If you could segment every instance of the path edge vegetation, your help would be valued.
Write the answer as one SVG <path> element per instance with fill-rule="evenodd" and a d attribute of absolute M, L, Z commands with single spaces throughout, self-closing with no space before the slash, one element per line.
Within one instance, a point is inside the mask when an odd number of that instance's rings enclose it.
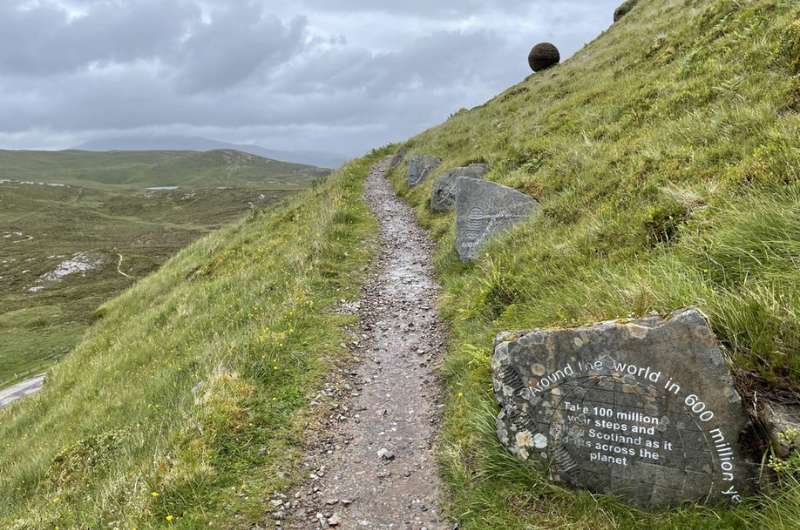
<path fill-rule="evenodd" d="M 544 470 L 517 461 L 497 442 L 490 362 L 494 337 L 499 331 L 577 326 L 600 321 L 670 312 L 693 305 L 707 313 L 729 359 L 741 393 L 750 399 L 755 395 L 796 399 L 800 385 L 800 135 L 800 4 L 783 0 L 642 0 L 637 7 L 564 64 L 529 78 L 475 109 L 462 109 L 441 124 L 396 147 L 409 155 L 424 154 L 441 158 L 444 163 L 419 186 L 408 187 L 403 163 L 390 176 L 396 190 L 414 207 L 418 219 L 437 239 L 436 265 L 444 290 L 440 309 L 452 332 L 444 366 L 448 398 L 440 454 L 446 486 L 446 510 L 463 530 L 554 528 L 588 529 L 800 528 L 800 456 L 781 461 L 763 447 L 764 494 L 733 509 L 699 505 L 658 512 L 640 511 L 615 498 L 566 489 L 548 481 Z M 486 178 L 530 194 L 543 205 L 542 214 L 492 242 L 475 264 L 461 264 L 454 249 L 454 214 L 433 214 L 428 207 L 435 178 L 452 168 L 476 162 L 488 163 L 492 169 Z"/>
<path fill-rule="evenodd" d="M 0 527 L 12 529 L 45 528 L 245 528 L 272 523 L 267 513 L 269 496 L 298 482 L 305 433 L 317 422 L 308 406 L 332 369 L 348 359 L 346 330 L 357 318 L 338 311 L 341 299 L 356 299 L 377 246 L 378 226 L 361 197 L 369 167 L 388 152 L 385 148 L 347 165 L 323 181 L 275 207 L 258 212 L 187 247 L 157 271 L 97 310 L 98 320 L 75 349 L 53 369 L 43 392 L 0 412 Z"/>
<path fill-rule="evenodd" d="M 800 208 L 800 5 L 790 0 L 642 0 L 629 14 L 564 64 L 525 80 L 486 104 L 456 113 L 445 123 L 410 140 L 403 148 L 443 158 L 443 166 L 422 185 L 410 190 L 403 182 L 404 164 L 391 175 L 392 182 L 440 244 L 435 259 L 444 290 L 441 311 L 452 332 L 444 367 L 448 397 L 440 452 L 448 513 L 466 529 L 800 528 L 800 459 L 772 462 L 764 471 L 778 475 L 761 496 L 735 509 L 693 506 L 655 513 L 639 511 L 614 498 L 567 490 L 550 483 L 542 471 L 514 460 L 496 441 L 489 361 L 494 334 L 501 330 L 575 325 L 696 305 L 707 313 L 729 357 L 743 393 L 773 389 L 794 394 L 800 385 Z M 360 267 L 367 264 L 376 226 L 359 199 L 369 165 L 399 145 L 353 163 L 301 198 L 202 240 L 123 296 L 101 308 L 102 320 L 59 368 L 43 394 L 0 415 L 0 523 L 11 528 L 88 526 L 191 527 L 204 524 L 242 528 L 257 518 L 268 493 L 291 483 L 307 396 L 297 388 L 312 388 L 329 360 L 346 353 L 339 345 L 345 320 L 327 311 L 293 312 L 318 294 L 328 308 L 344 293 L 356 298 Z M 493 242 L 474 265 L 461 265 L 453 250 L 453 215 L 432 215 L 426 208 L 434 178 L 446 169 L 478 161 L 490 163 L 489 179 L 523 191 L 541 202 L 543 214 Z M 308 254 L 320 258 L 313 270 L 304 268 Z M 263 456 L 252 440 L 269 440 Z"/>

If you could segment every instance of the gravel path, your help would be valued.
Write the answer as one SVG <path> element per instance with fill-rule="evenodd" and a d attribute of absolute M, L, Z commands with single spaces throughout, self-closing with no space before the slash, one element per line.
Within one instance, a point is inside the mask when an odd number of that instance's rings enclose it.
<path fill-rule="evenodd" d="M 355 354 L 360 361 L 346 373 L 348 395 L 333 407 L 340 412 L 331 422 L 322 442 L 307 456 L 308 482 L 291 496 L 272 500 L 274 505 L 282 503 L 291 511 L 283 525 L 290 528 L 392 529 L 437 530 L 451 527 L 441 521 L 438 505 L 439 484 L 434 449 L 441 411 L 440 386 L 436 373 L 444 340 L 444 332 L 435 310 L 439 289 L 432 275 L 431 257 L 433 244 L 415 222 L 411 209 L 399 200 L 383 176 L 390 164 L 389 158 L 374 166 L 367 181 L 365 199 L 381 223 L 382 247 L 359 304 L 360 327 Z"/>

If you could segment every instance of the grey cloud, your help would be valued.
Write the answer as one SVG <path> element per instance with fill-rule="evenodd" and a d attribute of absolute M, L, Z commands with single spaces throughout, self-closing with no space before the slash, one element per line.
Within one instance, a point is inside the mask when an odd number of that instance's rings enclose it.
<path fill-rule="evenodd" d="M 199 20 L 200 10 L 191 2 L 179 1 L 143 0 L 125 3 L 95 2 L 86 15 L 70 21 L 69 12 L 58 4 L 43 2 L 36 7 L 21 9 L 23 3 L 7 2 L 0 3 L 0 67 L 5 74 L 40 75 L 53 75 L 85 68 L 94 63 L 121 63 L 154 58 L 171 51 L 191 22 Z"/>
<path fill-rule="evenodd" d="M 385 91 L 405 91 L 413 88 L 418 90 L 433 89 L 458 83 L 463 84 L 484 76 L 496 77 L 497 57 L 506 53 L 506 47 L 497 45 L 497 36 L 487 31 L 460 32 L 454 31 L 441 31 L 412 42 L 404 49 L 394 52 L 373 52 L 369 50 L 344 47 L 322 51 L 309 57 L 284 75 L 277 87 L 286 91 L 302 90 L 313 91 L 359 90 L 372 95 Z"/>
<path fill-rule="evenodd" d="M 550 2 L 497 1 L 387 2 L 306 0 L 295 4 L 246 0 L 39 0 L 38 7 L 20 11 L 23 0 L 4 0 L 0 10 L 0 145 L 57 145 L 70 139 L 94 138 L 107 132 L 168 130 L 172 134 L 210 135 L 226 141 L 264 143 L 276 149 L 333 149 L 355 155 L 379 144 L 400 139 L 442 120 L 458 108 L 478 104 L 530 73 L 525 58 L 535 40 L 554 40 L 566 56 L 607 26 L 617 0 Z M 64 4 L 81 9 L 83 15 L 72 19 Z M 40 134 L 40 143 L 30 140 Z"/>
<path fill-rule="evenodd" d="M 515 11 L 521 7 L 532 4 L 529 0 L 508 0 L 496 2 L 481 0 L 453 0 L 449 1 L 407 0 L 401 2 L 389 1 L 357 0 L 305 0 L 303 4 L 316 9 L 338 12 L 347 11 L 357 11 L 399 13 L 417 15 L 459 16 L 489 10 Z"/>
<path fill-rule="evenodd" d="M 211 23 L 198 25 L 181 48 L 179 63 L 181 70 L 179 77 L 181 88 L 191 91 L 198 91 L 226 88 L 244 80 L 261 69 L 274 67 L 286 61 L 303 49 L 306 39 L 306 21 L 304 17 L 296 17 L 286 24 L 273 15 L 266 14 L 257 3 L 246 3 L 222 9 L 215 14 Z"/>

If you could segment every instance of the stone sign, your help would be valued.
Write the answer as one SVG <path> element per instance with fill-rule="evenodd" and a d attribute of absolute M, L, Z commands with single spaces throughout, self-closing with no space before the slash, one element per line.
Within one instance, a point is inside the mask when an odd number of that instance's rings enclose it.
<path fill-rule="evenodd" d="M 408 168 L 407 181 L 409 186 L 413 187 L 423 182 L 428 175 L 441 164 L 441 160 L 435 157 L 428 155 L 413 155 L 408 162 Z"/>
<path fill-rule="evenodd" d="M 704 315 L 694 308 L 673 313 L 668 319 L 654 317 L 637 320 L 608 322 L 576 329 L 540 330 L 519 334 L 504 333 L 497 337 L 493 362 L 493 388 L 502 410 L 497 420 L 497 432 L 502 443 L 518 458 L 547 463 L 553 480 L 592 491 L 622 496 L 641 507 L 668 507 L 696 501 L 737 503 L 754 488 L 757 466 L 747 461 L 744 437 L 750 423 L 715 338 Z"/>
<path fill-rule="evenodd" d="M 456 182 L 456 248 L 462 261 L 470 261 L 474 259 L 484 244 L 494 236 L 509 229 L 515 224 L 526 219 L 539 208 L 539 203 L 532 198 L 513 189 L 493 183 L 466 177 L 457 177 Z"/>
<path fill-rule="evenodd" d="M 449 211 L 454 207 L 456 198 L 456 180 L 460 177 L 467 177 L 479 179 L 483 178 L 488 171 L 488 165 L 476 163 L 465 167 L 457 167 L 447 172 L 436 180 L 432 191 L 431 204 L 431 211 L 440 213 Z"/>

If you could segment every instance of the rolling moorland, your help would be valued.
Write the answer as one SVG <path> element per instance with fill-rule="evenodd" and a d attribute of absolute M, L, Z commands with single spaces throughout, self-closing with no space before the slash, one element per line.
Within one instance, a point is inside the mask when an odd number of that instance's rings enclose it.
<path fill-rule="evenodd" d="M 81 187 L 139 189 L 147 187 L 170 186 L 211 188 L 216 187 L 246 188 L 251 187 L 295 190 L 307 187 L 316 179 L 327 174 L 329 170 L 263 158 L 252 154 L 231 150 L 189 151 L 121 151 L 99 152 L 73 150 L 54 152 L 32 151 L 0 151 L 0 179 L 68 184 Z"/>
<path fill-rule="evenodd" d="M 230 151 L 201 153 L 161 152 L 139 153 L 27 152 L 0 152 L 0 299 L 0 387 L 42 371 L 72 348 L 94 318 L 97 307 L 151 272 L 181 248 L 205 234 L 239 218 L 252 208 L 263 208 L 308 186 L 327 172 L 314 168 L 272 161 Z M 76 268 L 84 261 L 94 269 L 65 275 L 63 279 L 50 276 L 60 268 L 66 273 L 71 261 Z M 176 189 L 146 190 L 153 186 L 180 186 Z"/>
<path fill-rule="evenodd" d="M 336 153 L 313 151 L 285 151 L 269 149 L 253 144 L 235 144 L 199 137 L 168 135 L 148 135 L 146 136 L 106 137 L 83 143 L 74 149 L 92 151 L 151 151 L 155 149 L 175 151 L 196 151 L 233 150 L 251 154 L 273 160 L 282 160 L 324 168 L 338 168 L 348 159 L 344 156 Z"/>
<path fill-rule="evenodd" d="M 540 470 L 514 460 L 496 439 L 489 363 L 494 335 L 501 330 L 565 326 L 697 306 L 707 314 L 734 367 L 740 392 L 750 399 L 756 391 L 793 397 L 800 386 L 800 268 L 800 6 L 788 0 L 642 0 L 628 15 L 562 65 L 530 77 L 479 108 L 461 111 L 402 146 L 389 146 L 355 160 L 309 191 L 201 239 L 98 311 L 99 320 L 55 370 L 43 392 L 0 413 L 0 526 L 11 528 L 119 527 L 242 528 L 265 523 L 266 499 L 302 480 L 301 453 L 305 434 L 317 421 L 308 406 L 331 370 L 345 357 L 346 326 L 354 319 L 335 310 L 340 299 L 356 299 L 375 248 L 376 224 L 360 197 L 370 165 L 400 148 L 443 158 L 439 172 L 477 160 L 490 164 L 489 179 L 521 190 L 541 201 L 543 213 L 493 242 L 475 264 L 462 265 L 453 248 L 453 215 L 434 215 L 427 209 L 433 178 L 410 190 L 404 182 L 405 164 L 396 169 L 392 181 L 439 243 L 435 261 L 444 290 L 440 309 L 451 329 L 445 365 L 447 406 L 439 451 L 446 488 L 445 511 L 465 529 L 790 528 L 800 527 L 800 458 L 779 461 L 765 454 L 765 493 L 731 509 L 695 505 L 658 513 L 642 512 L 616 499 L 554 487 Z"/>

